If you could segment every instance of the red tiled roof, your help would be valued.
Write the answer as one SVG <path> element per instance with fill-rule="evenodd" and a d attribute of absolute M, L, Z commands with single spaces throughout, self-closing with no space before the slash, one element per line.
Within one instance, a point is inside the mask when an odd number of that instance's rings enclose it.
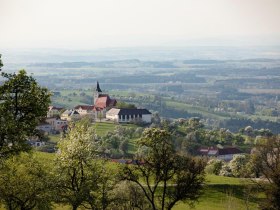
<path fill-rule="evenodd" d="M 103 95 L 98 97 L 95 103 L 95 108 L 103 108 L 101 109 L 108 107 L 115 106 L 117 102 L 115 99 L 110 99 L 110 97 L 108 95 L 104 94 Z"/>

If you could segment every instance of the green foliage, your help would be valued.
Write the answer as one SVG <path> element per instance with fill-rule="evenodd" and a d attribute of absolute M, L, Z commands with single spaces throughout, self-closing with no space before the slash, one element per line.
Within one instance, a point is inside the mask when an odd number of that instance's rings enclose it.
<path fill-rule="evenodd" d="M 250 156 L 248 155 L 234 155 L 233 159 L 229 162 L 229 166 L 233 176 L 236 177 L 245 177 L 248 173 L 249 168 L 247 167 L 250 160 Z"/>
<path fill-rule="evenodd" d="M 11 157 L 3 161 L 1 165 L 0 172 L 0 201 L 4 203 L 6 208 L 11 210 L 30 209 L 39 209 L 37 210 L 49 209 L 51 208 L 50 185 L 48 177 L 47 171 L 39 161 L 31 154 L 21 153 L 20 155 Z"/>
<path fill-rule="evenodd" d="M 219 175 L 222 168 L 225 163 L 225 162 L 219 159 L 211 159 L 210 162 L 209 160 L 205 169 L 206 172 L 210 174 L 212 174 Z"/>
<path fill-rule="evenodd" d="M 126 181 L 121 181 L 121 182 L 117 184 L 112 192 L 112 196 L 114 200 L 111 205 L 110 204 L 111 209 L 150 209 L 151 207 L 149 203 L 146 199 L 141 189 L 137 184 Z"/>
<path fill-rule="evenodd" d="M 88 120 L 85 119 L 71 126 L 70 131 L 65 138 L 61 139 L 58 145 L 59 150 L 56 156 L 55 167 L 53 173 L 53 182 L 56 190 L 55 197 L 56 202 L 71 205 L 74 210 L 81 206 L 92 209 L 105 209 L 111 202 L 110 192 L 115 184 L 114 174 L 111 169 L 104 160 L 97 159 L 97 147 L 96 136 L 93 128 Z"/>
<path fill-rule="evenodd" d="M 70 131 L 65 138 L 60 141 L 58 145 L 59 151 L 56 157 L 56 162 L 54 170 L 54 181 L 56 189 L 56 194 L 57 202 L 61 203 L 70 204 L 74 210 L 87 201 L 90 195 L 90 191 L 98 187 L 96 181 L 98 177 L 97 172 L 97 163 L 92 160 L 95 156 L 94 131 L 90 125 L 88 121 L 83 121 L 74 125 L 73 124 Z"/>
<path fill-rule="evenodd" d="M 6 80 L 0 87 L 0 156 L 6 156 L 21 151 L 25 151 L 29 149 L 26 139 L 30 136 L 34 135 L 35 128 L 41 120 L 45 117 L 50 101 L 50 94 L 46 88 L 40 87 L 32 76 L 28 76 L 23 69 L 16 74 L 12 74 L 2 73 L 2 75 Z"/>
<path fill-rule="evenodd" d="M 179 201 L 192 202 L 198 199 L 202 189 L 202 185 L 204 181 L 204 171 L 205 163 L 203 160 L 194 158 L 187 156 L 181 156 L 176 153 L 171 135 L 170 133 L 165 130 L 161 130 L 157 128 L 152 128 L 144 131 L 143 136 L 138 142 L 139 147 L 145 148 L 144 152 L 138 155 L 138 159 L 135 166 L 126 165 L 123 169 L 122 179 L 136 183 L 142 190 L 145 196 L 148 200 L 153 210 L 160 209 L 171 209 Z"/>
<path fill-rule="evenodd" d="M 131 104 L 120 101 L 119 100 L 116 106 L 118 108 L 128 108 L 133 109 L 138 108 L 133 104 Z"/>
<path fill-rule="evenodd" d="M 266 181 L 262 181 L 258 183 L 259 189 L 265 193 L 266 197 L 265 201 L 261 205 L 263 209 L 269 209 L 273 210 L 280 209 L 280 136 L 275 136 L 270 138 L 267 138 L 265 142 L 261 142 L 261 143 L 257 145 L 256 149 L 254 152 L 253 163 L 256 168 L 254 169 L 263 176 Z"/>
<path fill-rule="evenodd" d="M 108 156 L 108 155 L 112 158 L 118 158 L 126 156 L 128 152 L 129 146 L 129 138 L 130 140 L 135 137 L 139 135 L 139 133 L 135 133 L 135 129 L 132 127 L 130 127 L 116 126 L 114 130 L 107 133 L 106 135 L 102 136 L 99 142 L 98 147 L 98 151 L 106 156 Z"/>

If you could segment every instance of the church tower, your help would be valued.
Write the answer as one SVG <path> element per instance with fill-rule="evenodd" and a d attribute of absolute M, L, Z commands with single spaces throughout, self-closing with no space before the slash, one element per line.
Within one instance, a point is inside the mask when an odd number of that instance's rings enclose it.
<path fill-rule="evenodd" d="M 99 84 L 98 80 L 96 86 L 94 93 L 93 94 L 93 105 L 95 105 L 96 101 L 101 93 L 102 93 L 102 91 L 99 85 Z"/>

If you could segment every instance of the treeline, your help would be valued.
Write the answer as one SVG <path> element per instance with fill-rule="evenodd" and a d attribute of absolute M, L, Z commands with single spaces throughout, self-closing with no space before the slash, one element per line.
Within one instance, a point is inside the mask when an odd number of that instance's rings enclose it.
<path fill-rule="evenodd" d="M 248 119 L 232 118 L 228 120 L 224 120 L 219 123 L 219 127 L 227 128 L 233 132 L 237 132 L 241 129 L 247 126 L 251 126 L 257 129 L 267 129 L 271 130 L 272 133 L 279 134 L 280 132 L 280 122 L 276 122 L 265 120 L 258 119 L 254 120 Z"/>

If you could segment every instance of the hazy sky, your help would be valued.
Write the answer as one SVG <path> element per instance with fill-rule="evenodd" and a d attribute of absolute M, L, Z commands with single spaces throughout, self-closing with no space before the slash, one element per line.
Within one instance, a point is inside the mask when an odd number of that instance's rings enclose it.
<path fill-rule="evenodd" d="M 64 48 L 76 48 L 117 47 L 147 46 L 198 45 L 214 45 L 235 43 L 246 44 L 271 44 L 280 43 L 280 0 L 0 0 L 0 48 Z"/>

